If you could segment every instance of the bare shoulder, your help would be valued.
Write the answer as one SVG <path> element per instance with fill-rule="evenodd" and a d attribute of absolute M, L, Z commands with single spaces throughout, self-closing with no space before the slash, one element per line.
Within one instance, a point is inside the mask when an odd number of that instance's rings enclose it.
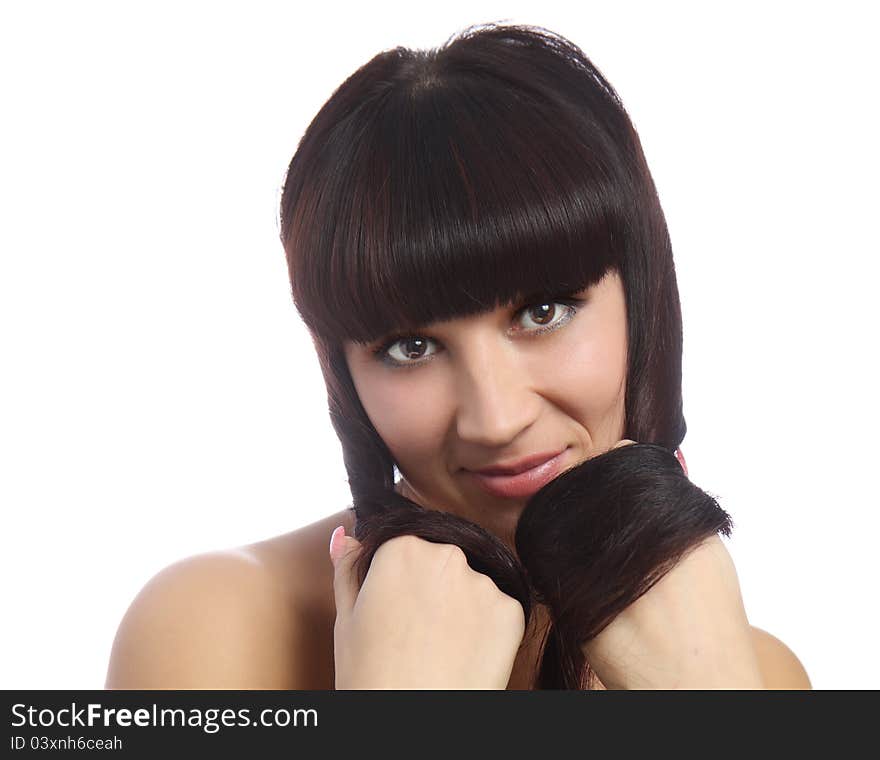
<path fill-rule="evenodd" d="M 332 689 L 333 621 L 332 569 L 326 554 L 330 531 L 340 523 L 353 528 L 353 512 L 345 510 L 289 533 L 231 550 L 202 553 L 171 564 L 152 577 L 135 597 L 121 621 L 112 648 L 105 689 Z"/>
<path fill-rule="evenodd" d="M 803 664 L 789 647 L 779 639 L 763 629 L 751 625 L 753 641 L 760 665 L 765 687 L 772 690 L 811 690 L 812 686 Z"/>
<path fill-rule="evenodd" d="M 344 525 L 347 534 L 351 535 L 354 527 L 354 512 L 350 507 L 291 532 L 249 545 L 245 550 L 300 598 L 309 599 L 317 593 L 317 601 L 322 600 L 327 590 L 332 594 L 333 569 L 329 557 L 329 541 L 332 531 L 340 524 Z"/>

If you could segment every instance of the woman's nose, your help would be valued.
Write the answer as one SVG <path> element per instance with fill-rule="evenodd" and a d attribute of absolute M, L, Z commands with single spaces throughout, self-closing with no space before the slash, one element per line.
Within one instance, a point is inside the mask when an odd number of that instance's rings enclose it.
<path fill-rule="evenodd" d="M 458 436 L 464 440 L 487 447 L 500 447 L 508 444 L 533 422 L 537 415 L 538 398 L 533 388 L 529 373 L 517 353 L 516 347 L 502 341 L 484 340 L 478 345 L 472 345 L 466 353 L 460 354 L 458 362 L 456 427 Z"/>

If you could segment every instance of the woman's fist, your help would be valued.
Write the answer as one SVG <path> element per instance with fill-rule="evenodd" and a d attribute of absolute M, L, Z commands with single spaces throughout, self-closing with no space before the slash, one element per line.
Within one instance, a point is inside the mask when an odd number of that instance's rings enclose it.
<path fill-rule="evenodd" d="M 733 560 L 720 537 L 716 533 L 692 549 L 659 581 L 620 614 L 596 636 L 584 645 L 583 652 L 605 687 L 615 689 L 647 689 L 764 688 Z M 675 455 L 686 475 L 688 470 L 678 449 Z M 624 439 L 614 445 L 612 449 L 633 444 L 633 440 Z"/>
<path fill-rule="evenodd" d="M 764 687 L 733 561 L 719 536 L 713 535 L 691 551 L 647 592 L 622 612 L 599 634 L 584 645 L 584 654 L 604 685 L 611 689 L 759 689 Z"/>
<path fill-rule="evenodd" d="M 352 566 L 360 547 L 355 539 L 343 536 L 331 554 L 334 564 L 334 590 L 337 614 L 334 630 L 336 689 L 506 689 L 525 628 L 524 611 L 518 601 L 500 591 L 491 578 L 472 569 L 459 546 L 431 542 L 405 534 L 386 541 L 376 550 L 362 586 L 358 589 Z"/>

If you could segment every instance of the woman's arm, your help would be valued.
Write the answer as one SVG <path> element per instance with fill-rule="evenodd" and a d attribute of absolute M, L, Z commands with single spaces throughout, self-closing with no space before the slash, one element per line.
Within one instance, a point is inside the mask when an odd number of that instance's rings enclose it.
<path fill-rule="evenodd" d="M 298 655 L 303 625 L 297 620 L 289 597 L 265 567 L 244 553 L 229 551 L 194 556 L 167 567 L 150 580 L 133 601 L 121 622 L 113 644 L 105 686 L 109 689 L 306 689 L 308 658 Z"/>

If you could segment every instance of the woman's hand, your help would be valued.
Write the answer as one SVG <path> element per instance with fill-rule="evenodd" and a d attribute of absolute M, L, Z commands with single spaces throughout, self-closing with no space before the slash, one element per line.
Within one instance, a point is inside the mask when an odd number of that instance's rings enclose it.
<path fill-rule="evenodd" d="M 351 565 L 361 546 L 354 538 L 342 536 L 336 551 L 330 547 L 335 570 L 334 587 L 337 614 L 334 630 L 336 689 L 505 689 L 525 630 L 524 611 L 518 601 L 500 591 L 488 576 L 470 569 L 463 551 L 457 546 L 430 542 L 411 535 L 400 536 L 384 542 L 375 553 L 360 590 Z"/>
<path fill-rule="evenodd" d="M 733 560 L 717 533 L 707 539 L 689 553 L 653 587 L 616 617 L 600 634 L 585 644 L 583 652 L 603 684 L 610 689 L 760 689 L 764 687 Z M 621 441 L 618 446 L 633 442 Z"/>

